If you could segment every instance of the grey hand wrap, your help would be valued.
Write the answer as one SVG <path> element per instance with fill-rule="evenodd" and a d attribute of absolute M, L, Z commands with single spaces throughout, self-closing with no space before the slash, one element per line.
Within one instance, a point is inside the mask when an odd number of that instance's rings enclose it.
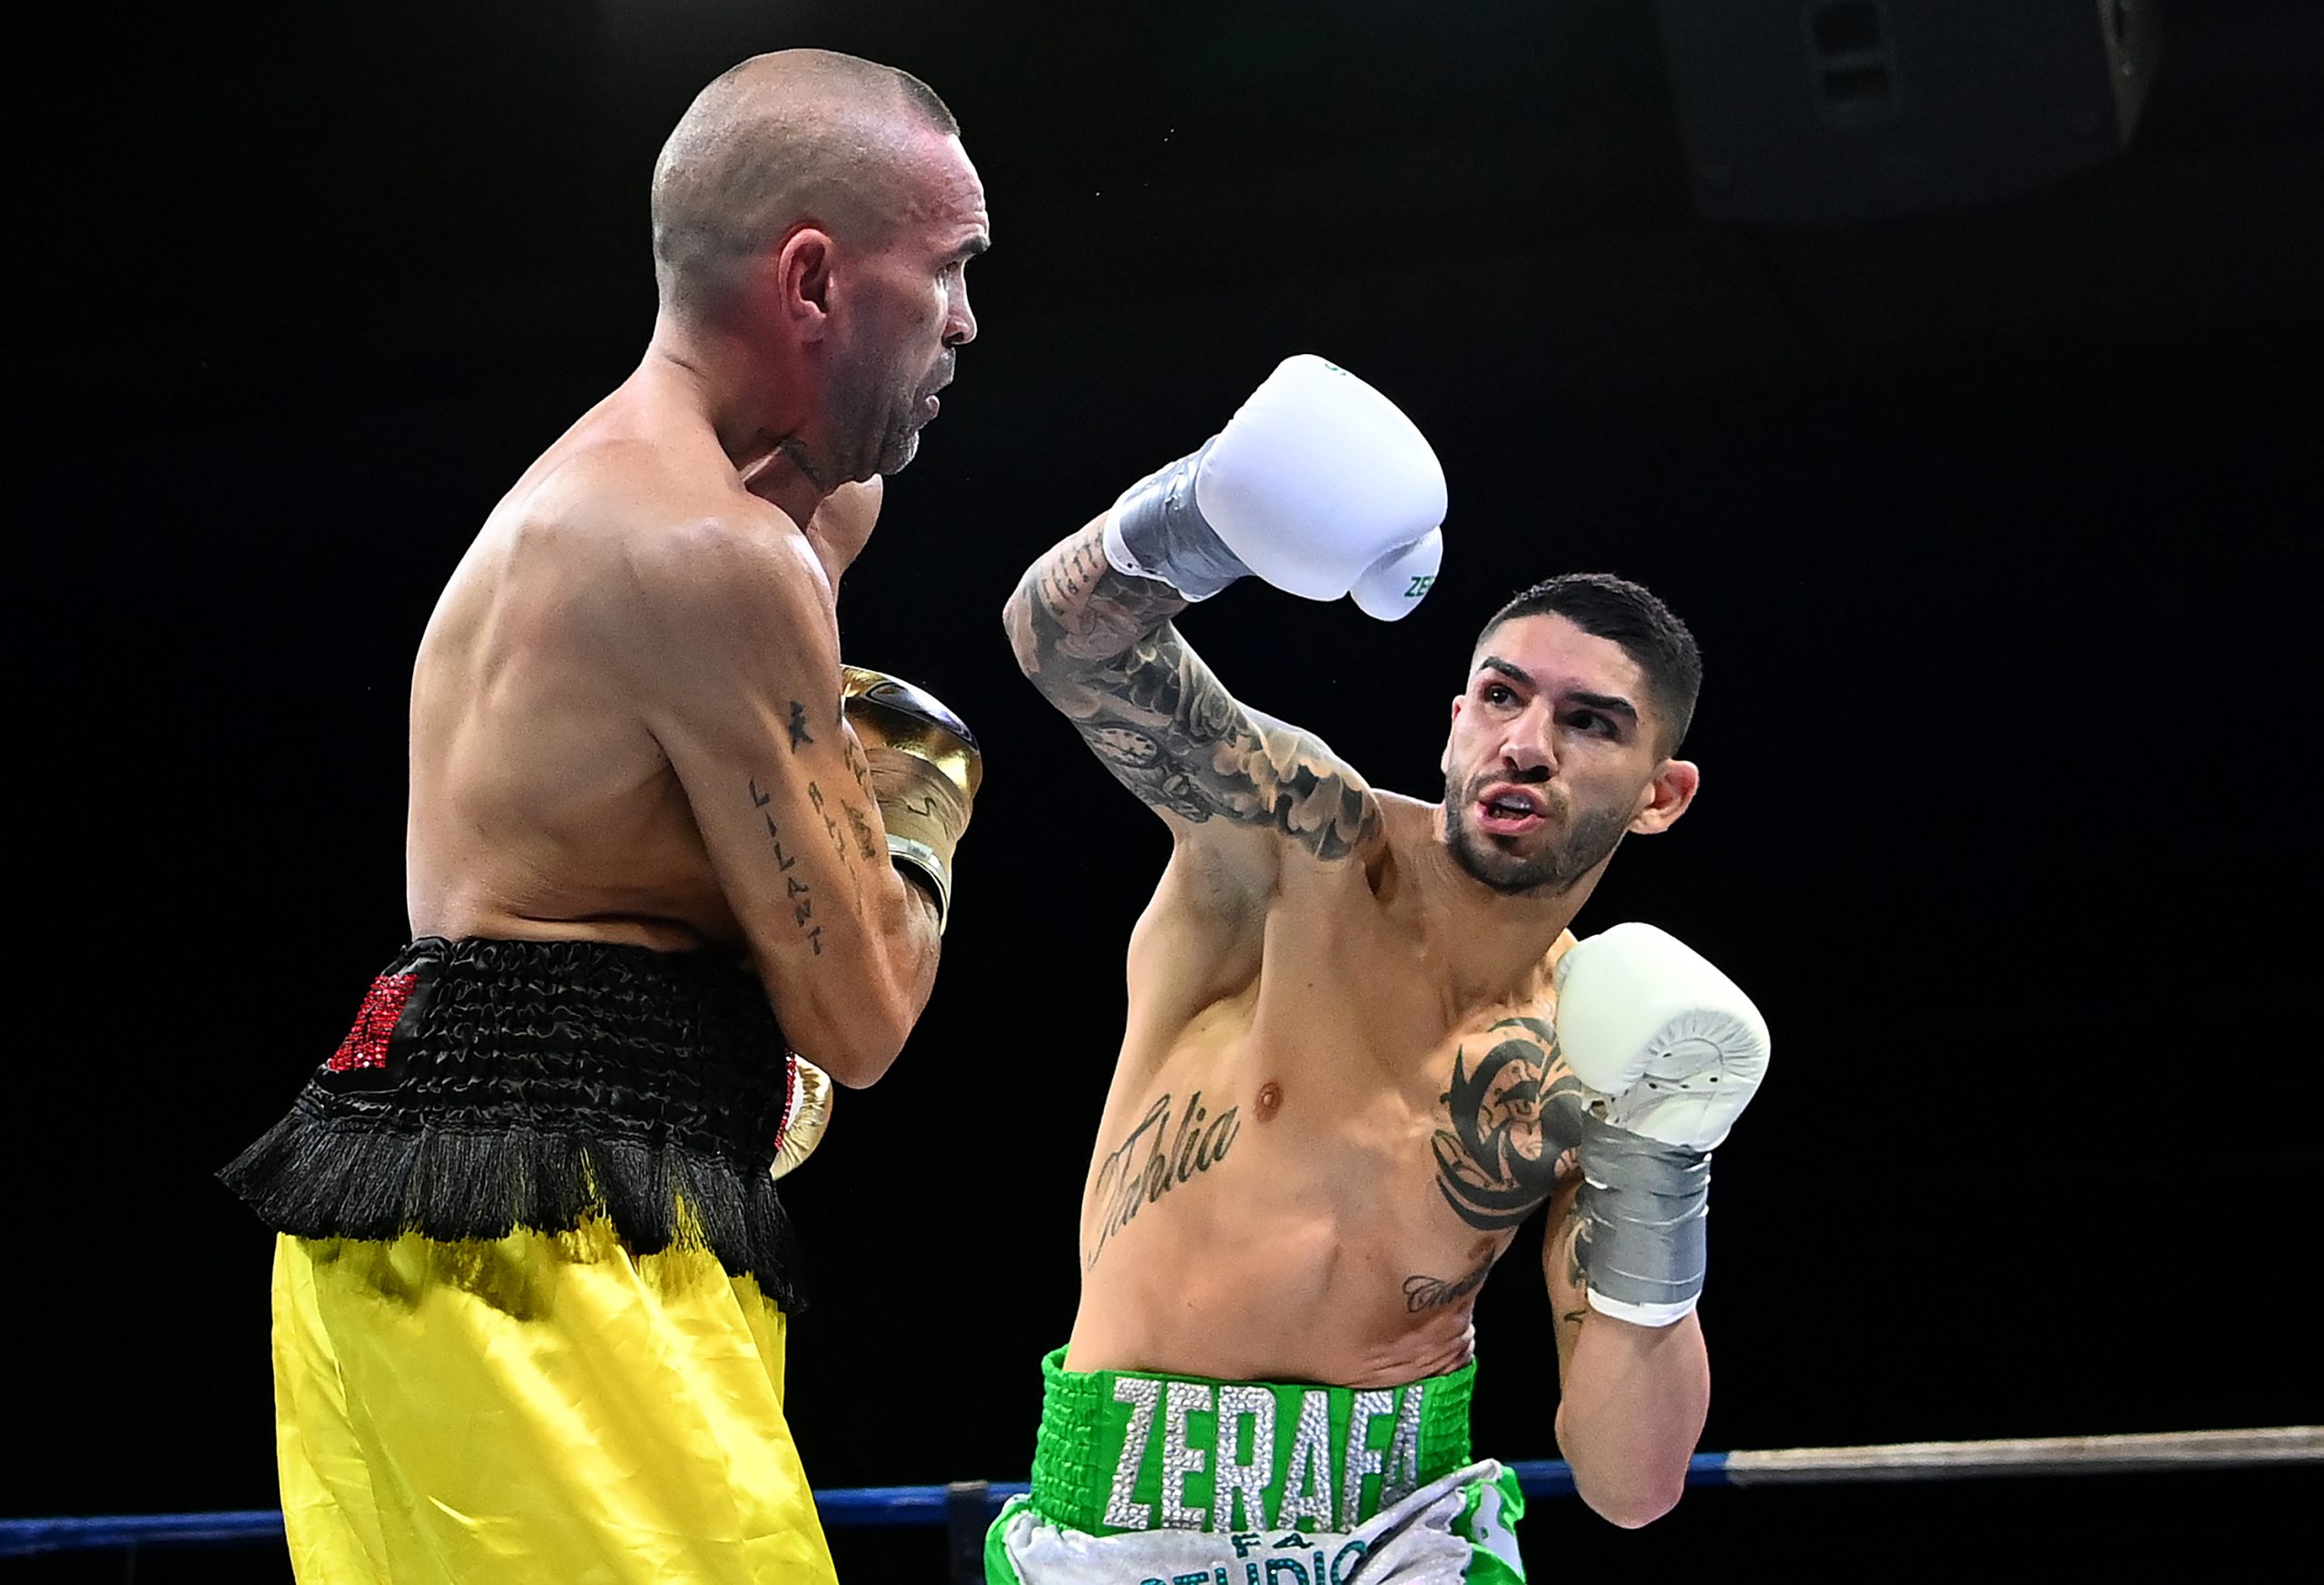
<path fill-rule="evenodd" d="M 1575 1206 L 1582 1222 L 1575 1255 L 1592 1293 L 1634 1306 L 1690 1305 L 1703 1288 L 1707 1262 L 1707 1204 L 1710 1157 L 1610 1125 L 1589 1111 L 1576 1098 L 1561 1097 L 1562 1128 L 1579 1130 L 1578 1160 L 1584 1180 Z"/>
<path fill-rule="evenodd" d="M 1201 516 L 1195 499 L 1195 480 L 1201 462 L 1214 442 L 1150 475 L 1126 491 L 1117 503 L 1105 539 L 1108 558 L 1120 572 L 1166 582 L 1191 602 L 1206 599 L 1249 572 Z"/>

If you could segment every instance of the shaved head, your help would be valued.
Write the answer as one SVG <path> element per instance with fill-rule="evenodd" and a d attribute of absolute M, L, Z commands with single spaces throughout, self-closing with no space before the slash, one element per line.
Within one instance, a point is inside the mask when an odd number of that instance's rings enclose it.
<path fill-rule="evenodd" d="M 800 48 L 755 56 L 727 71 L 701 92 L 673 131 L 658 157 L 652 186 L 653 243 L 657 283 L 665 306 L 697 313 L 718 303 L 734 266 L 771 249 L 796 225 L 812 224 L 842 242 L 877 248 L 908 212 L 913 198 L 907 172 L 914 147 L 929 138 L 958 137 L 958 123 L 935 93 L 911 74 L 849 55 Z"/>

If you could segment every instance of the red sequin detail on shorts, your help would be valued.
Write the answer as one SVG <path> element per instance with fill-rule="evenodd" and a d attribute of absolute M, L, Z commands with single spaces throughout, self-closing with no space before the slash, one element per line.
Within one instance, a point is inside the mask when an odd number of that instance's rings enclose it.
<path fill-rule="evenodd" d="M 788 1133 L 798 1113 L 802 1098 L 802 1088 L 798 1065 L 800 1059 L 795 1050 L 785 1049 L 785 1098 L 775 1142 L 778 1148 Z"/>
<path fill-rule="evenodd" d="M 379 977 L 366 993 L 353 1027 L 326 1066 L 330 1072 L 343 1072 L 352 1068 L 384 1067 L 389 1039 L 419 978 L 415 973 Z"/>

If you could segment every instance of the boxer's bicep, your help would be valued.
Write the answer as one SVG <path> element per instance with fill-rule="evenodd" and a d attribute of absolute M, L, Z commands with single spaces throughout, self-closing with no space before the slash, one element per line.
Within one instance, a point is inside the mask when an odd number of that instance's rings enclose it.
<path fill-rule="evenodd" d="M 861 744 L 840 712 L 842 676 L 835 630 L 818 585 L 775 549 L 724 546 L 680 586 L 647 593 L 662 602 L 647 621 L 655 657 L 642 698 L 644 716 L 684 792 L 712 868 L 793 1045 L 844 1084 L 866 1084 L 886 1067 L 924 1002 L 935 961 L 934 930 L 890 862 Z"/>
<path fill-rule="evenodd" d="M 1177 634 L 1167 625 L 1141 642 L 1088 693 L 1087 714 L 1075 716 L 1076 727 L 1111 774 L 1172 824 L 1183 844 L 1209 852 L 1213 863 L 1234 863 L 1246 852 L 1272 876 L 1274 852 L 1283 845 L 1328 862 L 1353 857 L 1379 828 L 1379 803 L 1367 784 L 1316 736 L 1241 704 Z"/>
<path fill-rule="evenodd" d="M 1013 643 L 1026 674 L 1070 722 L 1112 775 L 1174 827 L 1182 849 L 1194 848 L 1210 870 L 1264 892 L 1285 846 L 1328 862 L 1354 857 L 1379 832 L 1379 801 L 1366 783 L 1317 737 L 1240 704 L 1168 620 L 1187 603 L 1166 585 L 1121 574 L 1106 563 L 1096 525 L 1061 545 L 1029 571 L 1007 613 Z"/>

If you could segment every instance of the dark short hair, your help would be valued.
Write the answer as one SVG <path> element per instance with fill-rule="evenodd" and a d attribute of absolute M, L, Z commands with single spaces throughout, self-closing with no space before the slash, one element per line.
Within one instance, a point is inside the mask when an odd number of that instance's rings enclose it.
<path fill-rule="evenodd" d="M 1586 633 L 1618 644 L 1645 674 L 1651 706 L 1667 724 L 1663 754 L 1676 753 L 1689 727 L 1702 678 L 1701 651 L 1689 629 L 1654 594 L 1634 582 L 1606 573 L 1573 573 L 1549 578 L 1520 592 L 1493 615 L 1482 629 L 1472 652 L 1481 651 L 1491 635 L 1510 620 L 1537 615 L 1561 615 Z"/>

